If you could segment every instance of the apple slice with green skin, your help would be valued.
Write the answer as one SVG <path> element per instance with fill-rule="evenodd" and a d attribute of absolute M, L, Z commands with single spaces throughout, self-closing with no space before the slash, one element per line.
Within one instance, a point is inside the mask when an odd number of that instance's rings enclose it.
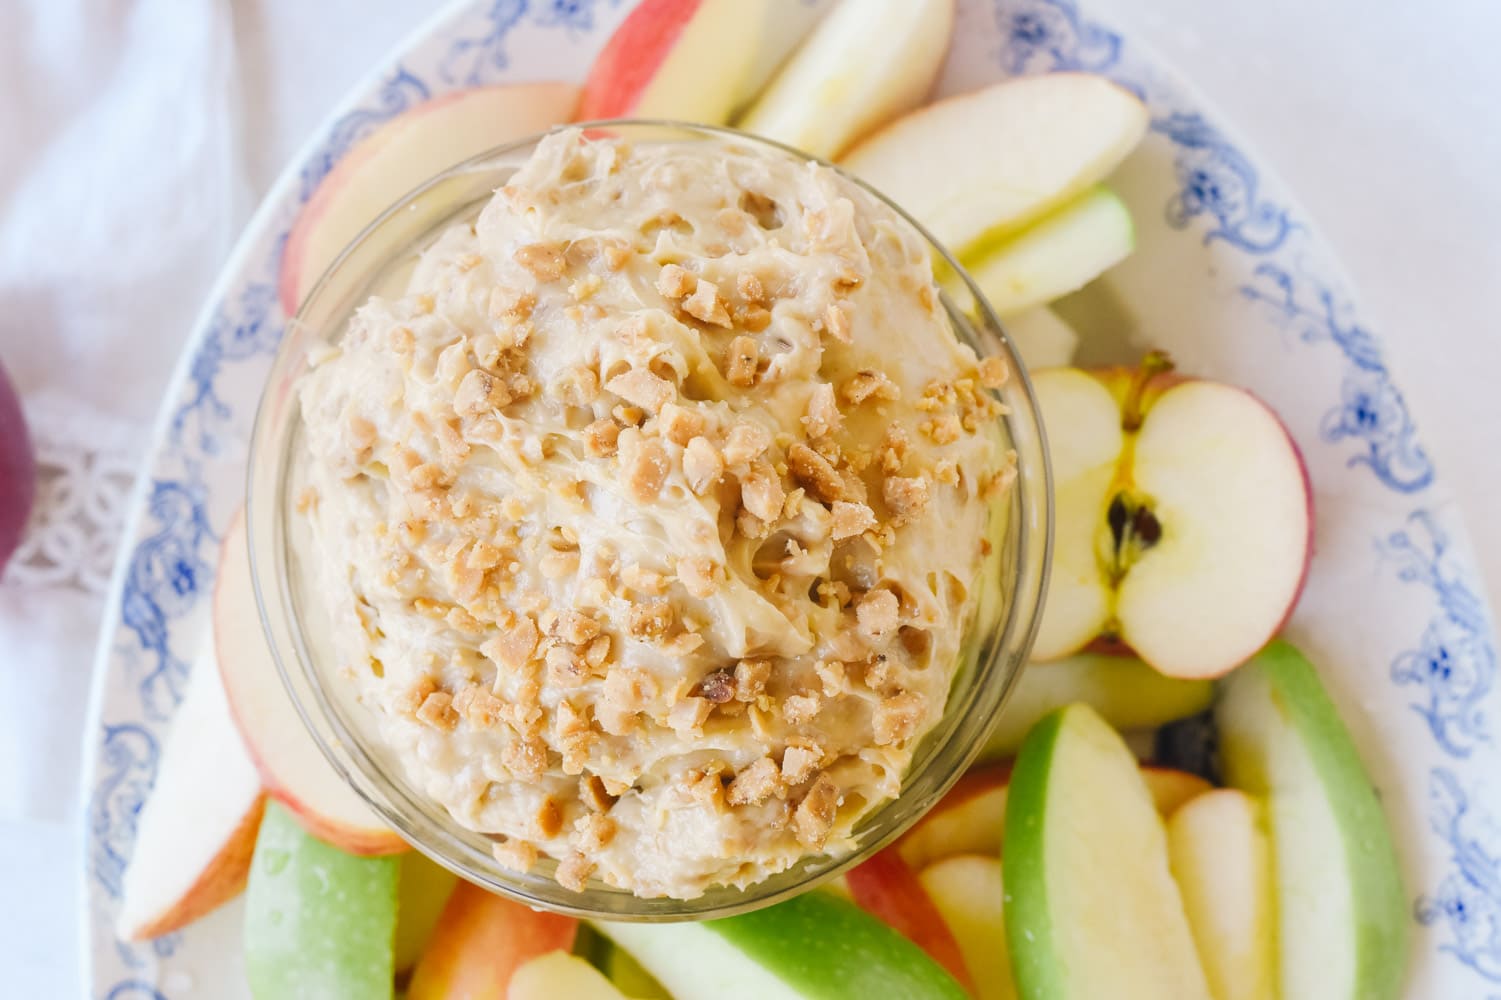
<path fill-rule="evenodd" d="M 957 941 L 912 869 L 895 847 L 887 847 L 848 871 L 846 878 L 854 902 L 920 947 L 965 987 L 972 988 L 974 984 Z"/>
<path fill-rule="evenodd" d="M 350 148 L 319 184 L 295 220 L 283 249 L 278 293 L 285 314 L 292 316 L 308 291 L 340 252 L 380 213 L 436 173 L 497 146 L 569 121 L 579 100 L 580 88 L 568 83 L 540 82 L 466 89 L 426 101 L 385 122 Z"/>
<path fill-rule="evenodd" d="M 1407 904 L 1389 828 L 1371 781 L 1344 724 L 1308 660 L 1289 643 L 1276 639 L 1225 681 L 1216 711 L 1226 783 L 1266 800 L 1275 868 L 1281 996 L 1330 1000 L 1380 1000 L 1401 995 L 1406 948 Z"/>
<path fill-rule="evenodd" d="M 1217 382 L 1177 378 L 1166 355 L 1152 353 L 1139 368 L 1087 372 L 1072 368 L 1036 372 L 1034 385 L 1047 428 L 1056 486 L 1056 546 L 1048 599 L 1032 656 L 1043 661 L 1072 653 L 1101 637 L 1118 639 L 1158 671 L 1175 677 L 1217 677 L 1243 662 L 1283 625 L 1301 591 L 1311 552 L 1311 494 L 1301 454 L 1280 420 L 1265 404 L 1243 389 Z"/>
<path fill-rule="evenodd" d="M 260 829 L 248 885 L 244 932 L 245 960 L 251 993 L 259 1000 L 283 1000 L 290 997 L 317 997 L 323 1000 L 372 1000 L 393 995 L 394 955 L 399 860 L 395 858 L 362 858 L 344 852 L 309 835 L 278 802 L 268 803 Z"/>
<path fill-rule="evenodd" d="M 1135 657 L 1080 653 L 1061 660 L 1027 665 L 1004 707 L 983 752 L 985 758 L 993 759 L 1013 755 L 1035 723 L 1055 709 L 1077 702 L 1089 704 L 1119 731 L 1150 729 L 1205 711 L 1213 701 L 1214 687 L 1210 680 L 1165 677 Z"/>
<path fill-rule="evenodd" d="M 982 1000 L 1014 1000 L 1017 996 L 1006 939 L 1003 905 L 1004 893 L 1001 862 L 997 857 L 962 853 L 940 861 L 922 870 L 917 877 L 956 939 L 975 984 L 975 996 Z"/>
<path fill-rule="evenodd" d="M 1018 231 L 1101 182 L 1134 148 L 1147 130 L 1148 113 L 1138 98 L 1102 77 L 1081 73 L 1053 73 L 1012 79 L 976 91 L 932 103 L 897 120 L 844 155 L 842 165 L 901 205 L 961 259 L 967 252 Z"/>
<path fill-rule="evenodd" d="M 1218 789 L 1195 799 L 1169 816 L 1167 827 L 1170 867 L 1179 887 L 1192 933 L 1215 1000 L 1269 1000 L 1276 997 L 1275 925 L 1271 852 L 1261 803 L 1236 789 Z"/>
<path fill-rule="evenodd" d="M 608 978 L 586 960 L 562 951 L 554 951 L 529 960 L 516 969 L 505 992 L 496 995 L 508 1000 L 613 1000 L 628 1000 L 627 996 Z"/>
<path fill-rule="evenodd" d="M 1169 866 L 1164 826 L 1134 758 L 1119 735 L 1089 707 L 1075 704 L 1046 717 L 1029 735 L 1015 763 L 1007 807 L 1005 838 L 1005 924 L 1019 994 L 1041 1000 L 1162 1000 L 1209 1000 L 1210 992 Z"/>
<path fill-rule="evenodd" d="M 575 918 L 531 908 L 489 892 L 462 880 L 451 893 L 432 935 L 413 972 L 407 991 L 407 1000 L 445 1000 L 460 997 L 470 1000 L 502 1000 L 515 971 L 532 959 L 552 951 L 565 952 L 572 950 L 579 925 Z"/>
<path fill-rule="evenodd" d="M 1080 341 L 1078 333 L 1052 310 L 1042 305 L 1003 317 L 1002 325 L 1008 338 L 1030 371 L 1071 365 Z"/>
<path fill-rule="evenodd" d="M 604 970 L 609 978 L 621 991 L 634 1000 L 674 1000 L 669 993 L 626 951 L 611 944 L 604 958 Z"/>
<path fill-rule="evenodd" d="M 818 157 L 833 159 L 858 138 L 921 103 L 931 89 L 947 53 L 955 12 L 955 0 L 863 0 L 841 3 L 822 20 L 738 123 L 740 129 L 796 147 Z"/>
<path fill-rule="evenodd" d="M 916 945 L 858 907 L 828 892 L 812 891 L 777 905 L 715 921 L 646 924 L 595 922 L 595 927 L 630 954 L 678 1000 L 843 1000 L 848 997 L 878 997 L 887 1000 L 963 1000 L 965 989 Z"/>
<path fill-rule="evenodd" d="M 1134 228 L 1129 211 L 1121 198 L 1104 186 L 1096 187 L 993 246 L 978 247 L 966 254 L 962 264 L 997 314 L 1004 317 L 1044 304 L 1080 288 L 1128 256 L 1134 247 Z"/>
<path fill-rule="evenodd" d="M 458 882 L 458 877 L 414 850 L 401 856 L 398 889 L 398 918 L 395 941 L 395 969 L 398 974 L 410 971 L 423 953 L 434 932 L 446 904 Z"/>
<path fill-rule="evenodd" d="M 894 846 L 909 867 L 919 871 L 939 860 L 959 854 L 999 855 L 1002 848 L 1011 769 L 1010 761 L 976 768 L 963 776 L 943 799 L 901 837 Z M 1143 764 L 1141 774 L 1159 814 L 1166 817 L 1190 800 L 1211 790 L 1211 784 L 1202 777 L 1171 768 Z"/>
<path fill-rule="evenodd" d="M 210 642 L 194 662 L 189 688 L 172 721 L 149 798 L 138 817 L 135 844 L 123 877 L 121 906 L 116 925 L 121 940 L 143 940 L 170 933 L 203 916 L 240 893 L 245 885 L 265 802 L 261 780 L 231 718 Z"/>
<path fill-rule="evenodd" d="M 270 795 L 282 803 L 312 834 L 352 854 L 377 855 L 405 852 L 410 847 L 382 821 L 334 769 L 315 743 L 280 677 L 261 624 L 251 576 L 243 511 L 237 513 L 225 533 L 214 592 L 213 631 L 219 669 L 234 721 Z"/>
<path fill-rule="evenodd" d="M 581 121 L 627 117 L 673 119 L 716 125 L 726 124 L 741 100 L 756 62 L 765 3 L 740 0 L 643 0 L 623 21 L 594 60 L 578 110 Z"/>

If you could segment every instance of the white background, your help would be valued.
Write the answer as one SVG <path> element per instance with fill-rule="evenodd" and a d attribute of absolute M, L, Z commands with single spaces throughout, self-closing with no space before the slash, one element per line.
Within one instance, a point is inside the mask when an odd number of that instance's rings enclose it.
<path fill-rule="evenodd" d="M 184 6 L 165 0 L 32 0 L 0 10 L 0 350 L 34 409 L 45 392 L 98 366 L 106 389 L 99 407 L 121 436 L 121 453 L 139 452 L 163 383 L 217 262 L 275 173 L 336 100 L 431 8 L 414 0 L 241 0 Z M 1119 19 L 1192 80 L 1290 185 L 1343 261 L 1440 472 L 1459 496 L 1492 590 L 1501 590 L 1501 486 L 1501 326 L 1493 297 L 1501 288 L 1501 66 L 1501 5 L 1485 0 L 1417 4 L 1398 0 L 1266 0 L 1236 4 L 1201 0 L 1083 0 L 1108 20 Z M 46 618 L 38 596 L 0 588 L 0 751 L 31 772 L 53 761 L 46 787 L 0 795 L 0 948 L 6 996 L 77 996 L 77 907 L 80 852 L 75 765 L 92 642 L 6 635 L 6 623 Z M 24 296 L 21 276 L 45 267 L 48 246 L 36 242 L 35 216 L 57 217 L 55 252 L 64 265 L 96 219 L 90 212 L 72 219 L 85 192 L 44 195 L 49 177 L 90 181 L 89 197 L 128 197 L 173 196 L 177 163 L 159 152 L 205 121 L 211 126 L 196 140 L 191 201 L 166 235 L 193 243 L 198 261 L 159 282 L 177 295 L 130 308 L 155 310 L 136 319 L 126 351 L 116 344 L 90 349 L 87 324 L 67 326 L 50 350 L 37 349 L 47 316 Z M 32 743 L 6 744 L 4 733 L 26 730 L 31 701 L 17 695 L 38 684 L 66 707 Z M 55 635 L 92 633 L 94 600 L 76 594 Z M 128 112 L 88 115 L 91 104 L 136 87 Z M 199 36 L 126 29 L 195 22 Z M 5 233 L 22 231 L 33 220 L 24 246 L 6 245 Z M 94 316 L 98 330 L 109 330 L 109 297 Z M 55 163 L 32 153 L 45 139 Z M 203 177 L 204 162 L 223 174 Z"/>

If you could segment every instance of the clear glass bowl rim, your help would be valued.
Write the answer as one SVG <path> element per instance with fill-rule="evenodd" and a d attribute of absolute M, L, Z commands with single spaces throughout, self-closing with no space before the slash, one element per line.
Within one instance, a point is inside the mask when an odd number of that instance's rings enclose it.
<path fill-rule="evenodd" d="M 923 226 L 878 191 L 832 164 L 780 143 L 727 128 L 655 119 L 612 119 L 557 127 L 645 133 L 667 130 L 687 136 L 741 142 L 830 167 L 889 206 L 920 233 L 953 274 L 974 306 L 967 315 L 943 295 L 960 336 L 978 351 L 1003 357 L 1013 372 L 1005 396 L 1008 443 L 1018 452 L 1018 476 L 1011 494 L 1015 568 L 999 628 L 979 639 L 985 644 L 961 707 L 956 684 L 937 730 L 949 730 L 948 739 L 915 755 L 899 796 L 873 809 L 856 828 L 859 848 L 837 860 L 819 854 L 743 890 L 717 886 L 696 899 L 645 898 L 592 881 L 582 893 L 565 889 L 544 873 L 515 874 L 461 838 L 475 835 L 444 819 L 442 808 L 431 801 L 417 801 L 396 785 L 364 749 L 358 736 L 343 724 L 324 691 L 292 605 L 284 517 L 291 434 L 275 422 L 278 392 L 288 391 L 302 365 L 301 344 L 318 299 L 367 241 L 411 204 L 447 180 L 533 146 L 554 129 L 497 146 L 435 174 L 383 211 L 340 253 L 311 288 L 285 330 L 259 404 L 251 440 L 246 492 L 247 542 L 257 608 L 281 680 L 324 757 L 381 818 L 417 850 L 462 878 L 526 905 L 587 919 L 654 921 L 719 918 L 771 905 L 834 878 L 894 841 L 935 804 L 976 759 L 1027 658 L 1039 624 L 1053 546 L 1052 477 L 1040 410 L 1027 372 L 992 309 L 963 267 Z"/>

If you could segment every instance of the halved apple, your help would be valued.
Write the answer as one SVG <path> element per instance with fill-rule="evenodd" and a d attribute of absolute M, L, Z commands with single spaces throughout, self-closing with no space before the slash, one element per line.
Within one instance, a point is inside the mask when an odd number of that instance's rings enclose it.
<path fill-rule="evenodd" d="M 917 878 L 954 936 L 975 984 L 975 995 L 981 1000 L 1014 1000 L 1017 996 L 1007 945 L 1004 918 L 1004 893 L 1001 862 L 997 857 L 962 854 L 944 859 L 922 870 Z"/>
<path fill-rule="evenodd" d="M 356 856 L 388 854 L 408 850 L 408 845 L 380 819 L 332 767 L 313 740 L 281 680 L 262 629 L 251 578 L 243 512 L 237 513 L 225 532 L 214 596 L 213 629 L 220 673 L 234 721 L 270 795 L 282 803 L 314 835 Z"/>
<path fill-rule="evenodd" d="M 1002 318 L 1002 324 L 1007 336 L 1029 370 L 1034 371 L 1045 368 L 1071 365 L 1079 343 L 1079 334 L 1053 311 L 1045 306 L 1038 306 Z"/>
<path fill-rule="evenodd" d="M 285 315 L 293 316 L 307 292 L 337 256 L 381 211 L 436 173 L 494 147 L 570 120 L 579 99 L 580 88 L 570 83 L 542 82 L 502 85 L 458 91 L 417 105 L 388 121 L 350 148 L 315 190 L 293 224 L 284 247 L 279 278 L 279 298 Z"/>
<path fill-rule="evenodd" d="M 728 918 L 704 922 L 634 923 L 593 922 L 593 926 L 627 951 L 678 1000 L 824 1000 L 831 997 L 901 997 L 907 1000 L 964 1000 L 964 988 L 917 946 L 862 909 L 828 892 L 814 891 L 766 908 Z"/>
<path fill-rule="evenodd" d="M 369 1000 L 392 997 L 394 969 L 393 939 L 395 933 L 399 859 L 352 856 L 308 834 L 279 804 L 270 802 L 264 812 L 248 885 L 244 930 L 245 965 L 251 992 L 256 998 L 359 998 Z"/>
<path fill-rule="evenodd" d="M 408 1000 L 443 1000 L 462 997 L 466 1000 L 504 1000 L 513 975 L 530 960 L 550 952 L 567 953 L 573 946 L 579 923 L 575 918 L 530 908 L 516 901 L 495 895 L 468 882 L 460 881 L 450 896 L 424 953 L 415 966 L 407 991 Z"/>
<path fill-rule="evenodd" d="M 245 885 L 265 800 L 260 777 L 232 721 L 210 643 L 206 643 L 193 665 L 188 691 L 177 711 L 163 749 L 152 791 L 137 819 L 135 843 L 123 877 L 122 897 L 116 925 L 121 940 L 144 940 L 172 932 L 201 917 L 240 893 Z"/>
<path fill-rule="evenodd" d="M 827 160 L 836 157 L 859 137 L 919 104 L 932 87 L 946 55 L 955 13 L 955 0 L 847 0 L 826 16 L 771 82 L 763 94 L 737 124 L 746 131 L 790 145 Z"/>
<path fill-rule="evenodd" d="M 974 985 L 957 941 L 912 869 L 895 847 L 887 847 L 848 871 L 846 879 L 854 902 L 919 946 L 967 988 Z"/>
<path fill-rule="evenodd" d="M 965 268 L 997 314 L 1004 317 L 1044 304 L 1080 288 L 1128 256 L 1134 246 L 1134 229 L 1129 210 L 1117 194 L 1099 185 L 992 247 L 978 247 L 963 259 Z"/>
<path fill-rule="evenodd" d="M 1275 926 L 1271 853 L 1262 804 L 1236 789 L 1219 789 L 1194 799 L 1169 817 L 1167 827 L 1170 867 L 1181 893 L 1189 924 L 1215 1000 L 1271 1000 L 1276 997 Z"/>
<path fill-rule="evenodd" d="M 726 124 L 740 102 L 755 63 L 764 22 L 764 3 L 741 0 L 643 0 L 618 27 L 592 65 L 579 108 L 581 120 L 628 117 L 673 119 L 716 125 Z"/>
<path fill-rule="evenodd" d="M 980 90 L 939 101 L 904 116 L 859 144 L 842 158 L 842 164 L 906 209 L 952 252 L 960 256 L 980 244 L 1013 233 L 1091 188 L 1109 174 L 1140 141 L 1148 124 L 1148 113 L 1138 98 L 1102 77 L 1080 73 L 1054 73 L 1011 79 Z"/>
<path fill-rule="evenodd" d="M 1210 680 L 1165 677 L 1135 657 L 1080 653 L 1057 661 L 1029 664 L 1023 671 L 998 720 L 982 755 L 990 759 L 1013 755 L 1033 725 L 1058 707 L 1077 702 L 1089 704 L 1117 729 L 1123 731 L 1153 729 L 1208 709 L 1215 694 Z"/>
<path fill-rule="evenodd" d="M 1399 863 L 1381 804 L 1345 726 L 1311 664 L 1289 643 L 1276 639 L 1225 681 L 1217 712 L 1226 782 L 1267 801 L 1275 871 L 1281 996 L 1339 1000 L 1383 1000 L 1401 995 L 1406 949 L 1407 899 L 1400 880 Z"/>
<path fill-rule="evenodd" d="M 1133 757 L 1123 741 L 1091 708 L 1074 704 L 1047 717 L 1029 735 L 1015 763 L 1006 818 L 1006 930 L 1017 985 L 1022 996 L 1066 1000 L 1163 1000 L 1209 1000 L 1210 992 L 1169 867 L 1164 826 Z"/>
<path fill-rule="evenodd" d="M 1153 353 L 1136 370 L 1114 369 L 1096 373 L 1060 368 L 1037 373 L 1033 381 L 1048 432 L 1055 482 L 1056 546 L 1048 599 L 1032 654 L 1038 661 L 1068 655 L 1102 635 L 1117 638 L 1158 671 L 1176 677 L 1219 677 L 1247 659 L 1283 625 L 1301 591 L 1311 551 L 1311 492 L 1300 452 L 1276 414 L 1248 391 L 1218 382 L 1177 378 L 1166 356 Z"/>

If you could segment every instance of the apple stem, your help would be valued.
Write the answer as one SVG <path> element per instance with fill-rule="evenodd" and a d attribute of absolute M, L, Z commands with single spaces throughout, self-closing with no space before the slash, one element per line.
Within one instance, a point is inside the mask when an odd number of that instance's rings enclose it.
<path fill-rule="evenodd" d="M 1122 410 L 1122 427 L 1130 433 L 1140 429 L 1144 416 L 1141 405 L 1143 396 L 1147 387 L 1154 378 L 1173 370 L 1174 364 L 1167 352 L 1159 350 L 1153 350 L 1144 357 L 1127 393 Z"/>

